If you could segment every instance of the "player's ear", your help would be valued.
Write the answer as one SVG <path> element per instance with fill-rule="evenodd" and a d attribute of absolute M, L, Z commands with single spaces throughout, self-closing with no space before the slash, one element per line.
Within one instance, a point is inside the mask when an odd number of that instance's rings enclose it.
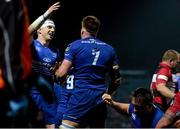
<path fill-rule="evenodd" d="M 81 30 L 81 35 L 83 35 L 84 31 L 82 27 Z"/>
<path fill-rule="evenodd" d="M 37 32 L 37 34 L 41 34 L 41 29 L 38 29 Z"/>

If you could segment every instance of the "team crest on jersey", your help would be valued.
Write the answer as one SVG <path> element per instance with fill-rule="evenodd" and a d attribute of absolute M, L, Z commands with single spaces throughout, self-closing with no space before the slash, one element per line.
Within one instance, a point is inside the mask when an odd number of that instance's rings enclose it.
<path fill-rule="evenodd" d="M 65 50 L 65 52 L 69 51 L 70 47 L 70 45 L 68 45 Z"/>
<path fill-rule="evenodd" d="M 56 53 L 53 53 L 52 55 L 55 59 L 56 57 Z"/>
<path fill-rule="evenodd" d="M 48 58 L 43 58 L 43 61 L 47 62 L 51 62 L 52 61 Z"/>

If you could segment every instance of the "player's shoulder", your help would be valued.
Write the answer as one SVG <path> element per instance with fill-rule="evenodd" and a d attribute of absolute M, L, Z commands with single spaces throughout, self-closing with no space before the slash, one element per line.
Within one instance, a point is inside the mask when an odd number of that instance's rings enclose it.
<path fill-rule="evenodd" d="M 158 71 L 158 73 L 165 74 L 170 74 L 171 72 L 170 68 L 166 67 L 160 67 Z"/>
<path fill-rule="evenodd" d="M 78 39 L 74 41 L 69 44 L 77 44 L 81 43 L 82 39 Z"/>
<path fill-rule="evenodd" d="M 81 42 L 81 39 L 78 39 L 70 43 L 69 44 L 68 46 L 75 47 L 79 46 Z"/>
<path fill-rule="evenodd" d="M 113 46 L 110 45 L 110 43 L 103 41 L 99 39 L 96 39 L 96 43 L 99 44 L 100 44 L 112 50 L 114 50 Z"/>
<path fill-rule="evenodd" d="M 82 40 L 79 39 L 77 40 L 76 40 L 72 42 L 70 42 L 67 46 L 65 50 L 65 52 L 67 52 L 71 50 L 72 51 L 73 50 L 77 50 L 80 46 L 80 41 Z"/>
<path fill-rule="evenodd" d="M 39 41 L 34 39 L 32 42 L 33 45 L 40 45 Z"/>
<path fill-rule="evenodd" d="M 43 49 L 43 45 L 37 40 L 33 40 L 32 43 L 32 45 L 31 45 L 33 49 L 39 49 L 37 50 L 42 49 Z"/>

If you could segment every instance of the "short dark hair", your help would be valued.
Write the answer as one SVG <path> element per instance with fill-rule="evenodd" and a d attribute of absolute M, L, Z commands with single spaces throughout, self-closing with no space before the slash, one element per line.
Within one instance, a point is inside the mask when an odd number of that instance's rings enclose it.
<path fill-rule="evenodd" d="M 95 35 L 96 35 L 98 31 L 100 26 L 100 22 L 97 17 L 91 15 L 84 17 L 82 20 L 82 25 L 90 34 Z"/>
<path fill-rule="evenodd" d="M 137 88 L 133 93 L 132 96 L 135 98 L 136 102 L 140 102 L 142 106 L 143 105 L 144 107 L 144 105 L 148 105 L 152 104 L 153 100 L 153 97 L 151 91 L 148 89 L 140 87 L 141 88 Z"/>

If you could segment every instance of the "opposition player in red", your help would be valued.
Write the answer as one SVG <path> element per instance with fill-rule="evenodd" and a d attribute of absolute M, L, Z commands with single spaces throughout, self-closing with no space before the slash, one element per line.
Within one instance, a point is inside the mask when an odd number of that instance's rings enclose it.
<path fill-rule="evenodd" d="M 180 128 L 180 92 L 179 92 L 175 95 L 173 103 L 167 110 L 164 115 L 160 120 L 157 125 L 156 128 L 175 127 Z"/>
<path fill-rule="evenodd" d="M 180 92 L 178 92 L 175 96 L 173 102 L 173 103 L 167 110 L 164 115 L 158 123 L 156 127 L 159 128 L 169 127 L 173 127 L 180 128 Z M 176 67 L 176 74 L 178 77 L 179 78 L 180 65 L 179 61 Z M 178 88 L 180 87 L 180 83 L 179 82 L 178 84 Z M 178 79 L 178 82 L 180 81 L 180 79 Z"/>
<path fill-rule="evenodd" d="M 163 55 L 162 60 L 160 63 L 158 68 L 156 72 L 153 76 L 152 82 L 151 85 L 151 89 L 154 97 L 153 102 L 158 106 L 164 111 L 168 108 L 170 104 L 172 99 L 174 98 L 175 94 L 178 90 L 177 86 L 174 83 L 172 77 L 172 72 L 173 68 L 175 68 L 177 64 L 179 56 L 179 53 L 176 51 L 171 49 L 166 51 L 165 51 Z"/>

